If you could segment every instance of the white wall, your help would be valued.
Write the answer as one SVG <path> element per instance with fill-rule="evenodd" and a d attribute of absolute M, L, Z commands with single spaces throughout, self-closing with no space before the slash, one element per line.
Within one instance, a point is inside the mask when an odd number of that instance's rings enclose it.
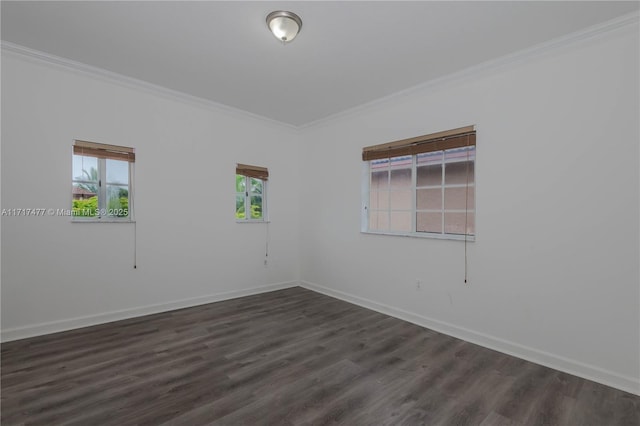
<path fill-rule="evenodd" d="M 305 166 L 306 197 L 301 201 L 303 254 L 301 276 L 309 287 L 369 306 L 500 350 L 640 393 L 639 290 L 639 109 L 638 24 L 498 67 L 445 80 L 307 128 L 303 134 Z M 477 241 L 468 245 L 469 283 L 464 285 L 464 242 L 360 234 L 361 147 L 469 125 L 477 125 Z M 415 280 L 422 280 L 422 290 L 416 290 Z"/>
<path fill-rule="evenodd" d="M 2 208 L 43 208 L 66 209 L 70 207 L 71 149 L 74 138 L 135 147 L 137 152 L 135 191 L 135 214 L 137 222 L 137 269 L 133 270 L 133 224 L 73 224 L 68 217 L 2 217 L 2 327 L 4 340 L 74 327 L 274 288 L 267 285 L 294 285 L 298 279 L 298 205 L 290 198 L 296 187 L 299 142 L 292 129 L 222 108 L 200 106 L 74 71 L 2 51 Z M 265 224 L 235 224 L 235 162 L 263 165 L 270 168 L 269 206 L 271 215 L 268 267 L 263 264 L 266 235 Z"/>

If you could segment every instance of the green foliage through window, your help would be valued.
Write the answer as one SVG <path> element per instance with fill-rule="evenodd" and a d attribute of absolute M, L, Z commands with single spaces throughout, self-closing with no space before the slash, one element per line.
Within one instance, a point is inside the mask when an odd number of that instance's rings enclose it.
<path fill-rule="evenodd" d="M 73 175 L 72 180 L 73 187 L 71 213 L 74 218 L 116 218 L 125 219 L 131 216 L 130 206 L 130 175 L 133 162 L 114 158 L 106 158 L 88 155 L 78 155 L 75 150 L 72 160 Z"/>
<path fill-rule="evenodd" d="M 72 211 L 72 215 L 75 217 L 93 217 L 97 216 L 98 202 L 97 196 L 90 197 L 92 198 L 81 200 L 73 200 Z"/>
<path fill-rule="evenodd" d="M 263 219 L 263 191 L 265 182 L 259 179 L 236 174 L 236 220 L 259 220 Z M 247 218 L 246 207 L 247 203 L 249 204 L 250 216 L 251 217 Z"/>

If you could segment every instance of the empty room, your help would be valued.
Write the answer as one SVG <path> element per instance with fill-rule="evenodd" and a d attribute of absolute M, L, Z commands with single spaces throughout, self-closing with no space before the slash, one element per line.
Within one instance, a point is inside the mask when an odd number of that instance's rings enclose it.
<path fill-rule="evenodd" d="M 1 1 L 1 425 L 594 425 L 640 425 L 640 1 Z"/>

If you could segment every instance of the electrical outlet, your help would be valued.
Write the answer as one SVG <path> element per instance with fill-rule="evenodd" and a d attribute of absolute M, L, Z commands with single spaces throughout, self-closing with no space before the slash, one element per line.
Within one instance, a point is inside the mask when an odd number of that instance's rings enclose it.
<path fill-rule="evenodd" d="M 421 282 L 420 280 L 416 280 L 415 283 L 415 287 L 417 291 L 420 291 L 421 289 Z"/>
<path fill-rule="evenodd" d="M 264 266 L 267 267 L 268 266 L 268 262 L 267 259 L 264 259 Z"/>

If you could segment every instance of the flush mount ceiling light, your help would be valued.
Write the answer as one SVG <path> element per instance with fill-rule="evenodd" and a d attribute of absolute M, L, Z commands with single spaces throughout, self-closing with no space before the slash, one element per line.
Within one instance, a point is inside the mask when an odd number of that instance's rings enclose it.
<path fill-rule="evenodd" d="M 276 38 L 284 43 L 291 42 L 298 34 L 302 26 L 302 21 L 300 17 L 294 13 L 287 11 L 273 11 L 266 18 L 267 25 Z"/>

